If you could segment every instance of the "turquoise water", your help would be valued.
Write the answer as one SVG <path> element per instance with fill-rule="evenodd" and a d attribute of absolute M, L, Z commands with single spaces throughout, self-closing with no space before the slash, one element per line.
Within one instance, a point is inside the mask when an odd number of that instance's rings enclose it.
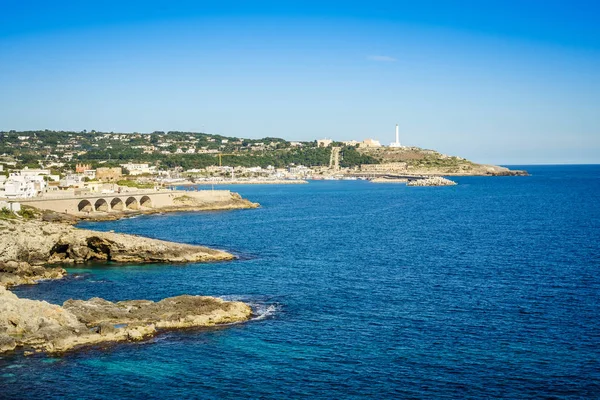
<path fill-rule="evenodd" d="M 0 398 L 304 398 L 448 398 L 522 397 L 600 398 L 600 166 L 528 166 L 531 177 L 457 178 L 458 187 L 412 188 L 396 184 L 372 184 L 360 181 L 320 182 L 295 186 L 237 186 L 232 189 L 263 206 L 256 210 L 147 216 L 113 222 L 83 224 L 87 228 L 140 234 L 152 237 L 211 246 L 235 252 L 241 259 L 228 263 L 177 265 L 93 265 L 72 269 L 70 279 L 15 289 L 20 296 L 60 303 L 69 298 L 103 297 L 112 300 L 142 298 L 157 299 L 186 293 L 219 296 L 251 302 L 260 317 L 247 323 L 218 329 L 196 329 L 166 333 L 146 342 L 98 346 L 56 357 L 11 355 L 0 358 Z"/>

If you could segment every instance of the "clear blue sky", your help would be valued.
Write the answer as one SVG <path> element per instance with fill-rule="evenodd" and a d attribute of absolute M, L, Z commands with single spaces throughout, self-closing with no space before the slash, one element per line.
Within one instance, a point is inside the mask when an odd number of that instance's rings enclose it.
<path fill-rule="evenodd" d="M 122 131 L 186 130 L 244 137 L 279 136 L 293 141 L 328 137 L 338 140 L 374 138 L 386 143 L 393 141 L 394 125 L 400 123 L 402 142 L 491 163 L 600 163 L 600 1 L 505 0 L 419 1 L 151 1 L 49 1 L 1 0 L 0 5 L 0 130 L 48 129 Z"/>

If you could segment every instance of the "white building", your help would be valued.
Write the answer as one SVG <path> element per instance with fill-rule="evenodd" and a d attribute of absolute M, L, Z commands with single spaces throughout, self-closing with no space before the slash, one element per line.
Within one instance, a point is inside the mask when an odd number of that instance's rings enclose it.
<path fill-rule="evenodd" d="M 60 180 L 59 186 L 63 188 L 72 187 L 82 187 L 84 182 L 84 176 L 82 175 L 73 174 L 69 174 L 65 176 L 65 178 Z"/>
<path fill-rule="evenodd" d="M 18 175 L 23 176 L 31 176 L 50 175 L 50 172 L 51 173 L 49 169 L 30 169 L 26 167 L 19 171 Z"/>
<path fill-rule="evenodd" d="M 47 186 L 43 176 L 24 176 L 14 173 L 9 176 L 4 185 L 4 196 L 8 198 L 25 198 L 38 196 L 44 192 Z"/>
<path fill-rule="evenodd" d="M 130 163 L 126 164 L 121 164 L 121 167 L 128 170 L 130 175 L 152 174 L 156 173 L 156 167 L 154 166 L 149 166 L 149 164 L 145 163 L 133 164 L 135 163 Z"/>
<path fill-rule="evenodd" d="M 84 169 L 83 175 L 91 180 L 94 180 L 96 177 L 96 170 L 94 169 L 86 169 L 85 171 Z"/>

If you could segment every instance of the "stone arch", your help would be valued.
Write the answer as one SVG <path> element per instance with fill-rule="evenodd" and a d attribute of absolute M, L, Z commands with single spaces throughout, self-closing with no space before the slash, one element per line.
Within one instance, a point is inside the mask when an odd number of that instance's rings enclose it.
<path fill-rule="evenodd" d="M 106 200 L 101 198 L 97 200 L 96 201 L 94 205 L 96 211 L 108 212 L 109 210 L 109 206 Z"/>
<path fill-rule="evenodd" d="M 136 210 L 139 209 L 139 203 L 135 197 L 130 197 L 126 199 L 125 203 L 125 207 L 128 209 Z"/>
<path fill-rule="evenodd" d="M 110 202 L 110 206 L 111 210 L 115 210 L 120 211 L 124 209 L 124 205 L 123 201 L 119 198 L 115 198 Z"/>
<path fill-rule="evenodd" d="M 142 207 L 151 208 L 152 206 L 152 202 L 150 198 L 151 197 L 144 195 L 146 196 L 142 196 L 140 200 L 140 206 Z"/>
<path fill-rule="evenodd" d="M 88 200 L 81 200 L 78 205 L 78 211 L 81 212 L 90 212 L 94 211 L 94 210 L 90 201 Z"/>

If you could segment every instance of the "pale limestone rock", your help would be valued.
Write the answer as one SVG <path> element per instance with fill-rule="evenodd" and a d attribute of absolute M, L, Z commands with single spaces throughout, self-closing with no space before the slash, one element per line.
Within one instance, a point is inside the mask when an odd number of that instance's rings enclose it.
<path fill-rule="evenodd" d="M 113 303 L 96 297 L 88 301 L 68 300 L 62 307 L 42 301 L 21 299 L 0 285 L 0 353 L 20 348 L 30 351 L 62 352 L 78 346 L 107 342 L 126 341 L 137 341 L 154 335 L 161 329 L 169 329 L 206 326 L 245 321 L 253 314 L 249 306 L 240 302 L 229 302 L 215 298 L 199 296 L 179 296 L 155 302 L 144 300 L 136 300 Z"/>
<path fill-rule="evenodd" d="M 434 177 L 429 177 L 425 179 L 413 180 L 408 182 L 406 186 L 450 186 L 457 185 L 457 183 L 449 179 L 437 176 L 432 176 Z"/>
<path fill-rule="evenodd" d="M 8 286 L 22 284 L 31 284 L 43 279 L 59 279 L 67 273 L 63 268 L 44 268 L 40 265 L 56 263 L 80 263 L 92 260 L 124 262 L 204 262 L 228 260 L 235 258 L 230 254 L 225 252 L 204 247 L 169 242 L 130 235 L 107 232 L 97 232 L 75 228 L 69 225 L 34 221 L 0 220 L 0 285 Z"/>

